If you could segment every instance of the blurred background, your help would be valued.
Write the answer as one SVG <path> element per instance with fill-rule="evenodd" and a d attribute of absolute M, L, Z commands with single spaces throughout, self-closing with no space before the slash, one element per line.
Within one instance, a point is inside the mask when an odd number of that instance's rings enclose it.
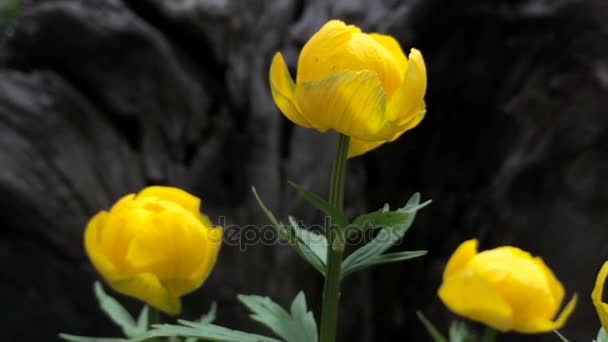
<path fill-rule="evenodd" d="M 429 341 L 414 313 L 419 309 L 444 330 L 452 317 L 435 295 L 445 261 L 463 240 L 479 237 L 483 249 L 511 243 L 542 257 L 563 282 L 569 297 L 577 291 L 580 304 L 562 332 L 573 341 L 591 341 L 600 326 L 589 298 L 597 272 L 608 255 L 608 4 L 605 0 L 128 0 L 24 0 L 16 23 L 0 47 L 0 301 L 3 310 L 0 333 L 3 340 L 53 341 L 59 331 L 83 335 L 118 336 L 119 332 L 98 309 L 91 286 L 98 277 L 84 253 L 83 230 L 90 217 L 122 196 L 154 183 L 181 187 L 203 198 L 203 210 L 214 222 L 240 226 L 268 224 L 249 191 L 252 184 L 280 218 L 290 213 L 309 223 L 322 222 L 322 215 L 304 203 L 285 183 L 291 179 L 317 192 L 326 191 L 336 136 L 296 127 L 280 114 L 270 96 L 267 76 L 272 54 L 282 50 L 294 76 L 299 48 L 329 19 L 337 17 L 364 29 L 394 35 L 407 52 L 413 46 L 422 51 L 428 68 L 427 116 L 419 126 L 396 141 L 349 162 L 346 203 L 349 215 L 379 208 L 385 203 L 401 207 L 414 191 L 434 202 L 422 211 L 399 249 L 429 249 L 428 257 L 382 266 L 350 276 L 344 285 L 339 328 L 342 341 Z M 191 319 L 207 311 L 212 300 L 218 302 L 218 324 L 267 334 L 267 330 L 249 321 L 247 310 L 235 302 L 237 293 L 267 295 L 285 306 L 302 289 L 319 319 L 322 278 L 285 246 L 255 244 L 244 247 L 225 245 L 210 280 L 197 292 L 187 297 L 183 316 Z M 504 340 L 557 341 L 555 335 L 531 336 L 510 335 Z M 120 297 L 134 311 L 140 307 L 136 302 Z"/>

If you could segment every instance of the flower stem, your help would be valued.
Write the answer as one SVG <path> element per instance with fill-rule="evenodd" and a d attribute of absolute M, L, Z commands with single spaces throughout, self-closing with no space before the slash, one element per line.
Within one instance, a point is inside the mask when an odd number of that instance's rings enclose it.
<path fill-rule="evenodd" d="M 496 330 L 492 328 L 487 326 L 481 340 L 483 342 L 495 342 L 497 334 L 497 332 Z"/>
<path fill-rule="evenodd" d="M 338 311 L 338 306 L 340 294 L 341 268 L 345 244 L 343 228 L 332 223 L 327 229 L 328 246 L 327 255 L 327 272 L 324 283 L 322 313 L 321 323 L 320 342 L 334 342 L 336 338 L 336 331 Z M 347 159 L 350 137 L 340 134 L 335 158 L 333 164 L 329 196 L 329 203 L 333 206 L 341 210 L 343 209 L 344 195 L 344 187 L 346 171 Z"/>
<path fill-rule="evenodd" d="M 148 306 L 149 311 L 148 312 L 148 330 L 152 329 L 153 325 L 161 323 L 160 315 L 160 311 L 152 306 Z M 147 342 L 159 342 L 162 340 L 161 339 L 157 337 L 153 337 L 153 338 L 146 339 Z"/>

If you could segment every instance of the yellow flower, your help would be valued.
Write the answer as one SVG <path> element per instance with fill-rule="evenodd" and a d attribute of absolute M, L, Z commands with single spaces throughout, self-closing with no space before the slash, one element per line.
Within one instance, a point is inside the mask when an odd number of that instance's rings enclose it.
<path fill-rule="evenodd" d="M 219 227 L 213 227 L 209 219 L 199 211 L 200 199 L 182 190 L 169 187 L 153 186 L 144 189 L 138 194 L 129 194 L 118 201 L 109 212 L 101 211 L 90 220 L 85 230 L 85 244 L 86 250 L 94 266 L 114 290 L 123 294 L 134 297 L 173 316 L 181 311 L 181 302 L 180 297 L 197 289 L 206 280 L 214 266 L 221 244 L 223 230 Z"/>
<path fill-rule="evenodd" d="M 591 295 L 592 301 L 597 311 L 599 318 L 604 329 L 608 332 L 608 304 L 603 302 L 603 290 L 605 281 L 608 274 L 608 261 L 603 264 L 603 265 L 597 276 L 595 286 Z"/>
<path fill-rule="evenodd" d="M 360 29 L 337 20 L 331 20 L 322 27 L 304 46 L 299 57 L 296 83 L 291 77 L 281 53 L 274 56 L 270 70 L 271 91 L 276 104 L 285 116 L 298 125 L 324 132 L 330 129 L 351 137 L 349 157 L 363 154 L 387 142 L 395 140 L 406 131 L 416 126 L 423 118 L 426 111 L 423 98 L 426 90 L 426 68 L 421 53 L 413 48 L 407 59 L 395 38 L 386 35 L 362 33 Z"/>
<path fill-rule="evenodd" d="M 450 259 L 444 271 L 442 284 L 439 290 L 439 297 L 451 311 L 504 332 L 513 330 L 522 333 L 540 333 L 560 328 L 575 308 L 577 295 L 575 295 L 556 320 L 553 320 L 560 308 L 564 295 L 563 286 L 541 259 L 515 247 L 505 246 L 477 253 L 477 240 L 469 240 L 460 245 Z"/>

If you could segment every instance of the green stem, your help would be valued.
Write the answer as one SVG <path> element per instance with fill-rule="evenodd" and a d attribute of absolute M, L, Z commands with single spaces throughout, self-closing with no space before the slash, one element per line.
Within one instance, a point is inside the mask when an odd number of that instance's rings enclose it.
<path fill-rule="evenodd" d="M 495 342 L 497 334 L 497 331 L 494 329 L 490 327 L 486 327 L 484 334 L 481 340 L 483 342 Z"/>
<path fill-rule="evenodd" d="M 148 330 L 150 330 L 151 329 L 153 325 L 161 323 L 160 315 L 160 311 L 152 306 L 148 306 L 149 309 L 148 314 Z M 153 337 L 153 338 L 146 339 L 147 342 L 160 342 L 161 338 L 157 337 Z"/>
<path fill-rule="evenodd" d="M 338 306 L 340 294 L 341 268 L 345 243 L 344 238 L 343 227 L 334 226 L 333 221 L 327 229 L 328 246 L 327 255 L 327 272 L 324 283 L 322 313 L 321 323 L 320 342 L 334 342 L 336 338 L 336 331 L 338 312 Z M 329 196 L 329 204 L 343 211 L 345 177 L 346 173 L 347 157 L 350 137 L 340 134 L 336 155 L 333 164 Z"/>

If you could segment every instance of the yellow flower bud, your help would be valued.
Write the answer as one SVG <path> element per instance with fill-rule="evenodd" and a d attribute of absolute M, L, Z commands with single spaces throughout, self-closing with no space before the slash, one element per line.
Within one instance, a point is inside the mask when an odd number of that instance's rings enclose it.
<path fill-rule="evenodd" d="M 362 33 L 360 29 L 337 20 L 330 20 L 304 46 L 299 57 L 296 83 L 291 77 L 281 53 L 274 56 L 270 70 L 270 86 L 275 103 L 286 117 L 298 125 L 324 132 L 330 129 L 351 137 L 349 157 L 363 154 L 387 142 L 395 140 L 406 131 L 416 126 L 424 117 L 426 110 L 424 99 L 426 88 L 426 68 L 421 53 L 413 48 L 407 59 L 396 39 L 388 35 Z"/>
<path fill-rule="evenodd" d="M 503 332 L 512 331 L 523 333 L 539 333 L 561 328 L 575 307 L 577 297 L 575 294 L 557 319 L 553 320 L 558 312 L 564 297 L 564 288 L 552 272 L 539 257 L 533 257 L 527 252 L 515 247 L 505 246 L 477 253 L 477 240 L 469 240 L 460 245 L 448 262 L 443 275 L 443 282 L 439 290 L 439 297 L 453 313 L 478 321 Z"/>
<path fill-rule="evenodd" d="M 597 276 L 595 286 L 591 295 L 592 301 L 595 307 L 602 325 L 605 330 L 608 331 L 608 304 L 603 302 L 603 292 L 605 280 L 608 275 L 608 261 L 603 264 L 603 265 Z"/>
<path fill-rule="evenodd" d="M 181 302 L 180 297 L 197 289 L 206 280 L 214 266 L 221 245 L 223 232 L 222 227 L 213 227 L 209 219 L 199 211 L 200 199 L 182 190 L 169 187 L 154 186 L 143 189 L 139 194 L 129 194 L 118 201 L 109 212 L 101 211 L 90 220 L 85 230 L 85 244 L 86 250 L 94 266 L 113 289 L 123 294 L 134 297 L 160 310 L 172 315 L 178 314 L 181 310 Z"/>

